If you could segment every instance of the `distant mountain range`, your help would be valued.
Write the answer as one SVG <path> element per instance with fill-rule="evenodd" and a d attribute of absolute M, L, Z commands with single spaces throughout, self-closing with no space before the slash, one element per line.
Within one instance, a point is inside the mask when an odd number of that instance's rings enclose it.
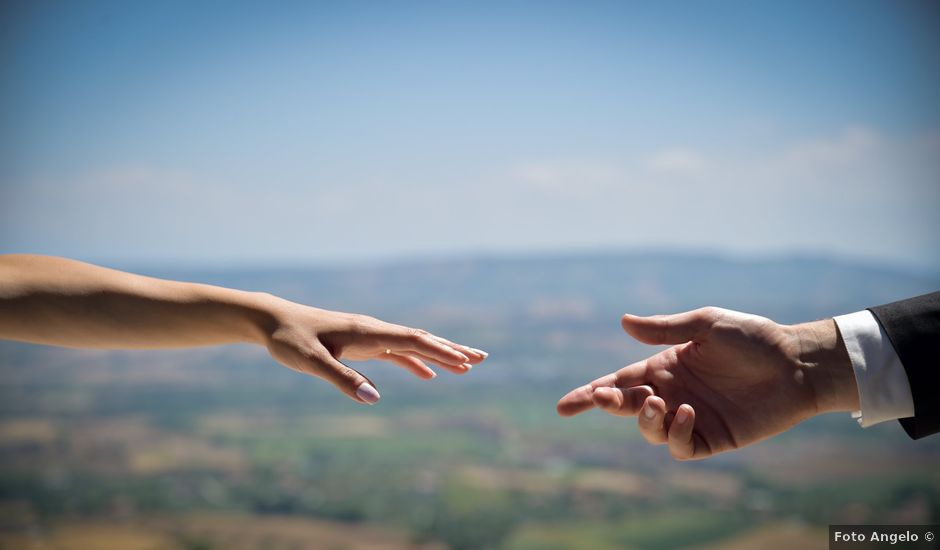
<path fill-rule="evenodd" d="M 566 317 L 575 322 L 597 317 L 607 320 L 626 311 L 643 314 L 679 311 L 704 305 L 715 305 L 762 314 L 787 323 L 828 316 L 940 289 L 940 273 L 926 273 L 837 259 L 801 257 L 748 260 L 706 255 L 638 252 L 624 253 L 428 260 L 333 268 L 243 268 L 232 270 L 144 270 L 150 274 L 266 291 L 321 307 L 418 318 L 475 317 L 488 314 L 506 320 Z"/>

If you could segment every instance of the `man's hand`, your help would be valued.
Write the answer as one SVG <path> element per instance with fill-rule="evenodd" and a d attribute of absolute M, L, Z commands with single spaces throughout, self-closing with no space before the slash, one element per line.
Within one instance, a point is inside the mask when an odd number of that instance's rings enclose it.
<path fill-rule="evenodd" d="M 572 416 L 597 407 L 612 415 L 638 417 L 639 430 L 650 444 L 667 444 L 674 459 L 698 459 L 742 447 L 782 432 L 812 416 L 826 412 L 858 410 L 858 396 L 851 364 L 833 320 L 786 326 L 758 316 L 716 308 L 705 308 L 679 314 L 648 317 L 624 316 L 621 322 L 625 331 L 645 344 L 670 344 L 670 348 L 571 391 L 558 402 L 557 409 L 562 416 Z"/>

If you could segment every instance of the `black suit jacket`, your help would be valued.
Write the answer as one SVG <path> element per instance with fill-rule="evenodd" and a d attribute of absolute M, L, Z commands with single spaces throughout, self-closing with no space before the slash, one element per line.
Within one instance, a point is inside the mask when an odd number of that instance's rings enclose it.
<path fill-rule="evenodd" d="M 868 308 L 884 329 L 905 369 L 911 389 L 914 405 L 915 417 L 900 419 L 901 424 L 910 437 L 917 439 L 940 432 L 940 398 L 936 395 L 940 387 L 940 291 L 929 294 L 876 307 Z"/>

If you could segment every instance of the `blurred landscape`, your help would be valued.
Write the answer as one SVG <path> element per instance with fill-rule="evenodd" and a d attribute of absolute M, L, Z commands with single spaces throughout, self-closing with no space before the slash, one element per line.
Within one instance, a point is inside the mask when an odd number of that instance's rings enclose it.
<path fill-rule="evenodd" d="M 384 363 L 357 366 L 376 382 L 384 398 L 373 408 L 353 403 L 326 383 L 279 367 L 263 350 L 245 346 L 175 351 L 107 352 L 0 343 L 0 548 L 235 548 L 501 548 L 514 549 L 825 548 L 828 523 L 940 523 L 940 437 L 911 442 L 895 421 L 863 430 L 846 414 L 816 418 L 781 436 L 742 451 L 695 463 L 674 463 L 665 449 L 646 446 L 632 422 L 594 412 L 566 420 L 555 415 L 554 402 L 571 388 L 655 352 L 621 333 L 619 315 L 669 313 L 707 305 L 743 310 L 790 323 L 832 316 L 939 289 L 940 275 L 819 257 L 749 260 L 697 254 L 627 253 L 433 260 L 329 268 L 186 269 L 149 266 L 119 266 L 146 274 L 265 291 L 319 307 L 370 314 L 392 322 L 419 326 L 490 352 L 490 358 L 464 377 L 447 374 L 426 383 Z"/>

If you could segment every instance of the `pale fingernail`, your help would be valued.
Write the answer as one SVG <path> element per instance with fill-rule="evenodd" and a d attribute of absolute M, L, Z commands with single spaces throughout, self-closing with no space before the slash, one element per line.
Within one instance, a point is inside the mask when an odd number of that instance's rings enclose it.
<path fill-rule="evenodd" d="M 676 414 L 675 419 L 678 424 L 684 424 L 688 420 L 689 416 L 688 411 L 684 408 L 679 408 Z"/>
<path fill-rule="evenodd" d="M 644 414 L 648 419 L 652 419 L 656 416 L 656 412 L 651 406 L 646 406 Z"/>
<path fill-rule="evenodd" d="M 472 351 L 480 355 L 484 358 L 488 357 L 488 353 L 482 350 L 474 348 L 470 348 Z"/>
<path fill-rule="evenodd" d="M 469 363 L 463 363 L 461 366 L 465 368 L 468 371 L 472 369 L 472 365 Z"/>
<path fill-rule="evenodd" d="M 363 382 L 357 389 L 356 394 L 361 400 L 369 404 L 374 404 L 380 399 L 380 395 L 376 388 L 367 382 Z"/>

